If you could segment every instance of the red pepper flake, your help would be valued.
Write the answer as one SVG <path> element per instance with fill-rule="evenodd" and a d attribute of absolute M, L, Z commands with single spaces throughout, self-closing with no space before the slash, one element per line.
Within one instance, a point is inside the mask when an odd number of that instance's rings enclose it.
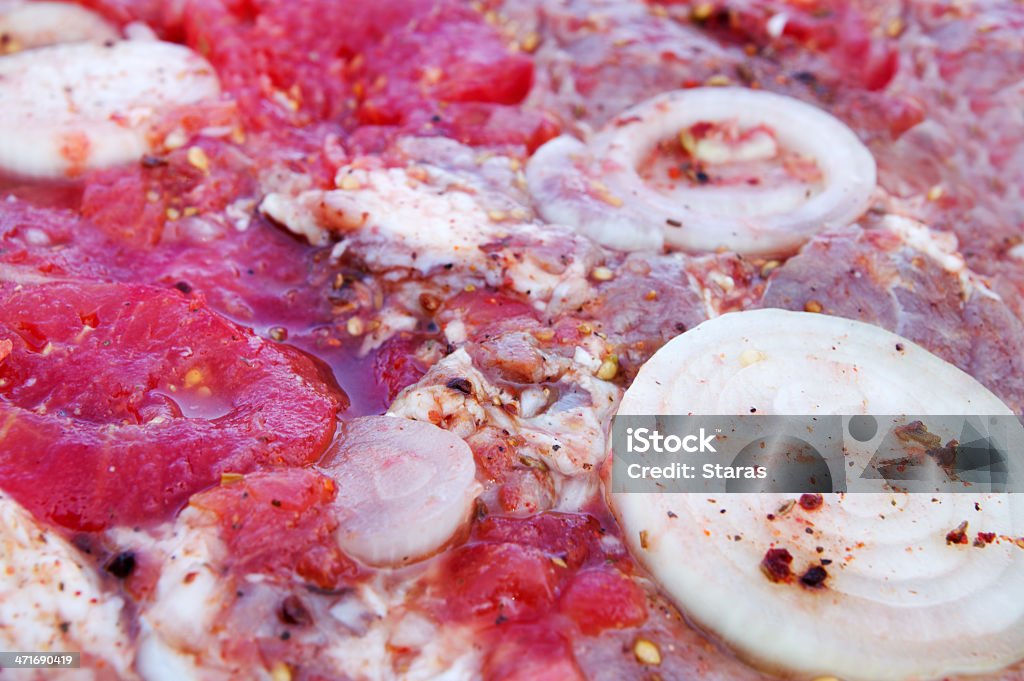
<path fill-rule="evenodd" d="M 808 588 L 815 589 L 824 588 L 824 584 L 828 577 L 825 567 L 820 565 L 808 568 L 804 574 L 800 578 L 801 584 Z"/>
<path fill-rule="evenodd" d="M 613 124 L 617 127 L 620 127 L 634 123 L 642 123 L 644 119 L 642 117 L 634 115 L 634 116 L 625 117 L 621 117 L 615 120 Z"/>
<path fill-rule="evenodd" d="M 967 534 L 968 521 L 965 520 L 955 529 L 946 534 L 946 541 L 947 545 L 956 544 L 960 544 L 964 545 L 969 544 Z"/>
<path fill-rule="evenodd" d="M 929 432 L 927 427 L 920 420 L 916 420 L 903 426 L 896 427 L 893 431 L 899 440 L 906 442 L 915 442 L 922 445 L 928 449 L 937 449 L 941 447 L 941 440 L 938 435 Z"/>
<path fill-rule="evenodd" d="M 770 581 L 777 583 L 790 581 L 792 577 L 791 565 L 794 559 L 787 549 L 780 549 L 772 548 L 767 551 L 760 565 L 762 571 Z"/>
<path fill-rule="evenodd" d="M 426 291 L 419 296 L 419 303 L 427 312 L 435 312 L 440 306 L 442 301 L 439 297 Z"/>
<path fill-rule="evenodd" d="M 992 532 L 978 532 L 973 546 L 979 547 L 983 547 L 988 544 L 990 544 L 996 539 L 996 534 Z"/>
<path fill-rule="evenodd" d="M 798 503 L 806 511 L 812 511 L 821 508 L 823 504 L 823 496 L 820 494 L 802 494 Z"/>
<path fill-rule="evenodd" d="M 714 123 L 708 122 L 699 122 L 690 127 L 689 133 L 696 139 L 702 139 L 710 134 L 716 127 Z"/>

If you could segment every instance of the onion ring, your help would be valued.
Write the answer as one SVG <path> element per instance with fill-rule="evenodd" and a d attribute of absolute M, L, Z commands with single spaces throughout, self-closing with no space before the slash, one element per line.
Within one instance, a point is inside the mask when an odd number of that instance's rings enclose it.
<path fill-rule="evenodd" d="M 727 494 L 710 501 L 705 494 L 621 493 L 609 497 L 632 551 L 682 609 L 745 657 L 774 671 L 811 676 L 836 676 L 849 681 L 881 681 L 996 671 L 1024 658 L 1024 551 L 1014 543 L 1024 527 L 1024 505 L 1017 494 L 936 494 L 878 493 L 824 494 L 821 508 L 805 511 L 784 494 Z M 669 342 L 643 367 L 622 402 L 619 414 L 740 414 L 755 408 L 758 414 L 922 414 L 1013 415 L 1004 404 L 967 374 L 895 334 L 860 322 L 817 314 L 769 309 L 728 314 L 705 323 Z M 796 576 L 813 566 L 828 575 L 823 588 L 808 588 L 796 577 L 788 583 L 772 582 L 761 571 L 769 549 L 788 550 Z M 966 519 L 972 529 L 1000 537 L 981 548 L 947 538 Z"/>
<path fill-rule="evenodd" d="M 845 124 L 827 113 L 801 101 L 774 93 L 736 88 L 701 88 L 666 92 L 621 113 L 586 145 L 564 135 L 539 148 L 527 166 L 527 182 L 541 216 L 550 221 L 568 224 L 607 247 L 625 250 L 659 249 L 665 246 L 695 252 L 733 251 L 753 255 L 782 255 L 793 252 L 813 235 L 825 229 L 844 226 L 856 220 L 868 206 L 876 181 L 875 161 L 868 150 Z M 823 180 L 821 191 L 795 192 L 793 186 L 769 187 L 747 185 L 676 187 L 670 195 L 658 191 L 642 178 L 637 169 L 660 143 L 695 125 L 725 121 L 746 129 L 764 127 L 771 130 L 782 149 L 814 160 Z"/>

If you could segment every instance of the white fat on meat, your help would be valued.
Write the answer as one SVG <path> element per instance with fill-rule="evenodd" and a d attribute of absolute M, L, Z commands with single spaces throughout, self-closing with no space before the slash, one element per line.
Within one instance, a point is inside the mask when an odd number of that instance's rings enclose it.
<path fill-rule="evenodd" d="M 967 519 L 970 530 L 1017 538 L 1024 530 L 1024 504 L 1018 494 L 914 494 L 891 492 L 826 494 L 821 509 L 804 512 L 785 494 L 722 494 L 711 503 L 705 494 L 610 494 L 610 502 L 633 554 L 649 569 L 659 584 L 690 617 L 748 658 L 772 670 L 804 677 L 832 676 L 849 681 L 882 681 L 994 672 L 1024 658 L 1024 550 L 1005 538 L 982 548 L 948 544 L 946 535 Z M 619 414 L 749 414 L 826 414 L 1013 415 L 1001 401 L 970 376 L 899 335 L 860 322 L 817 314 L 768 309 L 725 314 L 673 339 L 646 363 L 623 399 Z M 828 557 L 826 588 L 814 589 L 767 579 L 760 566 L 768 548 L 785 548 L 792 556 L 796 576 Z"/>
<path fill-rule="evenodd" d="M 66 2 L 29 2 L 22 0 L 0 2 L 0 54 L 13 53 L 18 51 L 57 44 L 87 41 L 103 42 L 120 39 L 119 30 L 101 16 L 85 8 Z"/>
<path fill-rule="evenodd" d="M 211 512 L 190 506 L 172 523 L 147 532 L 113 531 L 110 536 L 120 545 L 162 566 L 155 589 L 136 604 L 138 621 L 137 670 L 143 681 L 226 681 L 243 678 L 259 681 L 278 681 L 272 666 L 224 657 L 223 646 L 235 639 L 248 640 L 267 633 L 263 630 L 276 621 L 276 611 L 287 590 L 258 579 L 238 581 L 227 574 L 228 551 L 218 534 L 216 516 Z M 347 635 L 347 630 L 338 630 L 338 638 Z"/>
<path fill-rule="evenodd" d="M 283 598 L 298 593 L 312 617 L 312 625 L 291 628 L 291 644 L 301 645 L 308 662 L 355 681 L 425 681 L 443 678 L 452 681 L 468 681 L 479 677 L 479 655 L 469 641 L 470 633 L 456 626 L 441 626 L 406 605 L 408 592 L 416 586 L 416 573 L 408 573 L 396 581 L 386 571 L 335 594 L 293 588 L 251 575 L 241 580 L 228 576 L 225 566 L 229 557 L 216 532 L 217 520 L 211 512 L 190 506 L 174 523 L 148 532 L 115 530 L 111 537 L 119 544 L 163 565 L 155 590 L 137 605 L 139 626 L 137 670 L 143 681 L 226 681 L 243 678 L 258 681 L 278 681 L 291 678 L 292 671 L 285 665 L 268 661 L 229 659 L 219 653 L 233 641 L 274 638 L 282 630 L 277 614 Z M 402 650 L 404 670 L 399 673 L 393 659 L 394 650 Z"/>
<path fill-rule="evenodd" d="M 974 292 L 999 301 L 999 295 L 990 289 L 985 281 L 975 273 L 969 269 L 959 249 L 959 241 L 955 233 L 936 231 L 921 222 L 898 214 L 888 214 L 882 220 L 882 226 L 898 236 L 908 246 L 927 255 L 950 273 L 956 275 L 959 280 L 965 300 Z"/>
<path fill-rule="evenodd" d="M 595 369 L 565 358 L 549 355 L 545 357 L 544 375 L 559 377 L 556 385 L 563 395 L 549 404 L 542 387 L 524 389 L 517 394 L 493 384 L 474 363 L 468 352 L 462 347 L 435 364 L 423 378 L 400 393 L 390 407 L 388 414 L 439 424 L 466 439 L 485 426 L 506 430 L 524 444 L 521 453 L 543 464 L 554 488 L 558 508 L 577 511 L 597 488 L 597 471 L 606 454 L 606 426 L 618 402 L 620 391 L 615 385 L 593 375 Z M 471 388 L 469 393 L 448 387 L 452 379 L 462 379 Z"/>
<path fill-rule="evenodd" d="M 393 416 L 371 416 L 351 420 L 341 424 L 339 436 L 320 463 L 320 468 L 337 482 L 337 496 L 334 508 L 341 524 L 337 532 L 338 544 L 348 554 L 372 566 L 396 566 L 422 559 L 442 549 L 453 537 L 467 526 L 474 502 L 483 487 L 475 480 L 476 467 L 472 452 L 461 438 L 432 424 Z"/>
<path fill-rule="evenodd" d="M 848 225 L 866 210 L 877 182 L 874 158 L 849 128 L 826 112 L 798 100 L 773 93 L 737 88 L 698 88 L 664 93 L 626 110 L 585 143 L 564 135 L 541 146 L 529 161 L 526 172 L 528 186 L 539 213 L 549 221 L 570 225 L 600 244 L 620 250 L 659 250 L 666 246 L 692 252 L 732 251 L 754 255 L 779 255 L 791 253 L 820 230 Z M 692 127 L 710 123 L 738 130 L 742 141 L 734 144 L 713 139 L 689 140 L 689 150 L 694 160 L 708 166 L 784 163 L 783 150 L 801 163 L 811 163 L 820 180 L 790 181 L 797 178 L 760 168 L 756 185 L 745 181 L 690 185 L 679 181 L 664 187 L 642 176 L 641 169 L 661 144 L 681 144 Z"/>
<path fill-rule="evenodd" d="M 463 167 L 456 172 L 423 163 L 401 168 L 342 167 L 336 178 L 337 189 L 268 193 L 259 205 L 263 215 L 319 246 L 340 238 L 337 254 L 352 254 L 374 270 L 409 269 L 425 275 L 449 272 L 454 277 L 468 278 L 496 286 L 508 286 L 539 301 L 558 300 L 564 304 L 578 304 L 587 297 L 587 274 L 599 257 L 590 244 L 565 227 L 533 224 L 529 210 L 493 187 L 493 179 L 486 175 L 488 165 L 498 162 L 493 158 L 485 161 L 477 177 Z"/>
<path fill-rule="evenodd" d="M 150 137 L 152 126 L 169 110 L 219 96 L 219 83 L 213 68 L 198 54 L 182 45 L 148 40 L 101 43 L 87 42 L 43 47 L 0 57 L 0 96 L 5 104 L 0 110 L 0 169 L 12 174 L 45 178 L 57 178 L 137 160 L 156 147 Z"/>
<path fill-rule="evenodd" d="M 186 507 L 174 524 L 158 528 L 151 533 L 125 533 L 118 541 L 137 553 L 150 556 L 163 566 L 153 594 L 138 604 L 139 624 L 137 669 L 144 681 L 224 681 L 238 671 L 220 657 L 217 646 L 210 645 L 213 625 L 219 613 L 225 606 L 231 593 L 218 568 L 224 561 L 226 548 L 217 535 L 215 520 L 208 512 Z"/>
<path fill-rule="evenodd" d="M 350 677 L 364 681 L 468 681 L 480 678 L 481 655 L 474 644 L 474 633 L 470 628 L 454 625 L 440 625 L 418 611 L 406 609 L 403 605 L 407 589 L 400 587 L 389 591 L 381 585 L 362 587 L 355 593 L 344 598 L 345 614 L 338 606 L 331 612 L 346 618 L 353 612 L 368 624 L 348 637 L 333 637 L 323 654 L 334 661 L 336 667 Z M 418 652 L 411 660 L 407 659 L 399 672 L 390 661 L 394 650 Z M 372 617 L 365 614 L 370 609 L 374 611 Z M 416 584 L 411 579 L 406 587 Z"/>
<path fill-rule="evenodd" d="M 16 679 L 83 679 L 99 681 L 109 679 L 132 679 L 133 645 L 125 629 L 122 598 L 106 590 L 94 567 L 73 547 L 51 529 L 39 523 L 21 506 L 9 498 L 0 496 L 0 554 L 3 564 L 0 574 L 0 651 L 82 652 L 81 670 L 4 670 L 2 677 Z"/>
<path fill-rule="evenodd" d="M 425 185 L 402 168 L 364 170 L 351 168 L 339 170 L 338 190 L 304 192 L 296 200 L 280 194 L 271 194 L 264 198 L 260 209 L 268 216 L 316 244 L 328 244 L 331 231 L 351 235 L 365 247 L 367 261 L 379 267 L 408 267 L 426 273 L 437 267 L 456 262 L 471 261 L 483 268 L 484 253 L 478 247 L 495 238 L 497 226 L 469 192 L 445 183 Z"/>

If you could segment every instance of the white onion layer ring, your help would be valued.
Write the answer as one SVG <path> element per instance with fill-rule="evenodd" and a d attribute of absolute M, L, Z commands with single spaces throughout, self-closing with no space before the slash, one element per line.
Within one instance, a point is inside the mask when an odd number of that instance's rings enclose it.
<path fill-rule="evenodd" d="M 767 520 L 794 496 L 781 494 L 725 494 L 710 502 L 705 494 L 614 494 L 610 500 L 632 550 L 682 609 L 746 657 L 773 670 L 810 676 L 834 675 L 847 681 L 882 681 L 996 671 L 1024 657 L 1024 550 L 1005 540 L 982 547 L 946 545 L 946 533 L 968 519 L 970 529 L 1019 537 L 1024 527 L 1024 504 L 1018 494 L 923 494 L 827 494 L 822 509 L 804 512 L 798 505 L 783 517 Z M 674 339 L 645 364 L 623 399 L 619 414 L 741 414 L 756 406 L 758 414 L 1012 414 L 998 399 L 969 376 L 907 340 L 876 327 L 835 317 L 775 309 L 724 314 Z M 789 550 L 796 573 L 829 557 L 827 588 L 819 591 L 769 581 L 760 571 L 760 561 L 771 546 Z"/>
<path fill-rule="evenodd" d="M 218 96 L 220 84 L 212 68 L 201 56 L 184 46 L 158 41 L 123 41 L 110 44 L 78 43 L 32 49 L 0 58 L 0 168 L 15 174 L 37 177 L 58 177 L 135 160 L 151 150 L 150 127 L 158 116 L 170 109 Z"/>
<path fill-rule="evenodd" d="M 468 445 L 456 435 L 431 424 L 393 416 L 375 416 L 355 419 L 342 425 L 338 441 L 320 465 L 338 483 L 337 510 L 341 523 L 337 536 L 343 550 L 367 564 L 376 566 L 399 565 L 423 558 L 442 548 L 467 522 L 475 500 L 483 487 L 475 480 L 476 463 Z"/>
<path fill-rule="evenodd" d="M 665 245 L 693 252 L 727 250 L 747 254 L 778 255 L 793 252 L 818 231 L 851 223 L 866 210 L 876 183 L 875 161 L 868 150 L 845 124 L 827 113 L 801 101 L 774 93 L 736 88 L 701 88 L 664 93 L 625 111 L 609 123 L 588 145 L 562 136 L 540 148 L 527 166 L 527 184 L 542 216 L 549 221 L 570 224 L 605 246 L 626 250 L 658 249 Z M 636 170 L 658 143 L 678 136 L 681 131 L 701 122 L 735 121 L 742 129 L 766 124 L 788 152 L 814 159 L 824 179 L 824 189 L 803 200 L 794 196 L 792 187 L 768 188 L 678 187 L 670 197 L 648 186 Z M 609 191 L 604 201 L 592 199 L 593 191 L 579 175 L 587 168 Z"/>
<path fill-rule="evenodd" d="M 587 167 L 591 161 L 591 154 L 587 146 L 573 137 L 561 136 L 546 143 L 536 151 L 529 161 L 526 170 L 528 189 L 541 216 L 548 222 L 570 226 L 585 236 L 606 247 L 627 251 L 648 250 L 662 250 L 665 242 L 662 222 L 648 219 L 630 203 L 617 204 L 622 200 L 610 195 L 604 200 L 594 196 Z"/>

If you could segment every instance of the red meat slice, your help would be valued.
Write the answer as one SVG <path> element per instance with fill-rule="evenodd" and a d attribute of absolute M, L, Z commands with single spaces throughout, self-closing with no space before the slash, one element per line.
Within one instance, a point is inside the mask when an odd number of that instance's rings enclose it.
<path fill-rule="evenodd" d="M 560 558 L 569 570 L 577 570 L 592 560 L 604 562 L 606 557 L 601 550 L 600 541 L 603 531 L 597 519 L 588 515 L 552 512 L 539 514 L 529 518 L 505 517 L 496 516 L 486 518 L 476 526 L 476 539 L 485 542 L 508 542 L 533 547 L 548 555 Z"/>
<path fill-rule="evenodd" d="M 223 472 L 246 472 L 262 466 L 298 466 L 316 461 L 334 434 L 336 412 L 349 402 L 310 359 L 288 348 L 268 343 L 209 310 L 201 299 L 186 300 L 176 292 L 143 286 L 76 282 L 0 288 L 0 340 L 12 341 L 12 352 L 0 366 L 0 485 L 37 515 L 73 529 L 97 530 L 111 525 L 160 521 L 172 516 L 192 494 L 216 482 Z"/>
<path fill-rule="evenodd" d="M 122 264 L 123 252 L 102 234 L 70 211 L 35 207 L 27 201 L 6 199 L 0 208 L 0 280 L 28 283 L 49 279 L 59 279 L 73 276 L 97 279 L 108 279 L 124 275 Z M 95 256 L 102 253 L 102 259 Z"/>
<path fill-rule="evenodd" d="M 595 635 L 605 630 L 632 627 L 642 624 L 647 619 L 647 606 L 644 592 L 635 582 L 617 571 L 600 568 L 582 571 L 575 575 L 561 596 L 560 609 L 573 620 L 585 635 Z"/>
<path fill-rule="evenodd" d="M 239 481 L 214 488 L 195 496 L 189 504 L 215 512 L 218 517 L 222 537 L 227 545 L 231 571 L 240 576 L 254 573 L 275 576 L 287 582 L 296 574 L 320 589 L 333 590 L 358 572 L 355 564 L 341 551 L 334 536 L 340 522 L 331 509 L 336 494 L 336 486 L 332 479 L 308 469 L 285 469 L 251 474 Z"/>
<path fill-rule="evenodd" d="M 537 326 L 537 312 L 526 300 L 489 289 L 477 289 L 473 291 L 460 292 L 445 301 L 436 318 L 443 326 L 455 320 L 462 321 L 466 326 L 467 333 L 470 338 L 476 340 L 495 336 L 503 332 L 529 329 Z"/>
<path fill-rule="evenodd" d="M 376 352 L 373 365 L 376 381 L 386 389 L 388 403 L 394 400 L 401 391 L 418 380 L 426 373 L 428 366 L 414 355 L 424 339 L 420 336 L 406 333 L 394 336 L 386 341 Z"/>
<path fill-rule="evenodd" d="M 186 42 L 211 60 L 226 89 L 236 97 L 249 124 L 260 130 L 284 121 L 303 126 L 319 121 L 347 119 L 355 103 L 355 117 L 347 123 L 417 127 L 430 123 L 433 130 L 450 128 L 439 102 L 490 104 L 497 108 L 522 102 L 533 84 L 532 60 L 510 50 L 498 32 L 486 23 L 482 14 L 457 1 L 406 0 L 382 3 L 339 3 L 328 0 L 275 4 L 254 0 L 250 2 L 188 2 L 182 16 Z M 523 137 L 529 137 L 543 117 L 524 122 Z"/>
<path fill-rule="evenodd" d="M 495 647 L 490 650 L 484 661 L 482 676 L 485 681 L 582 681 L 586 678 L 576 663 L 568 637 L 556 628 L 542 624 L 511 626 Z"/>
<path fill-rule="evenodd" d="M 481 624 L 531 620 L 542 616 L 548 612 L 554 603 L 558 575 L 554 563 L 537 548 L 509 543 L 492 544 L 478 544 L 459 548 L 450 553 L 444 565 L 439 586 L 439 615 L 459 621 L 478 620 Z"/>

